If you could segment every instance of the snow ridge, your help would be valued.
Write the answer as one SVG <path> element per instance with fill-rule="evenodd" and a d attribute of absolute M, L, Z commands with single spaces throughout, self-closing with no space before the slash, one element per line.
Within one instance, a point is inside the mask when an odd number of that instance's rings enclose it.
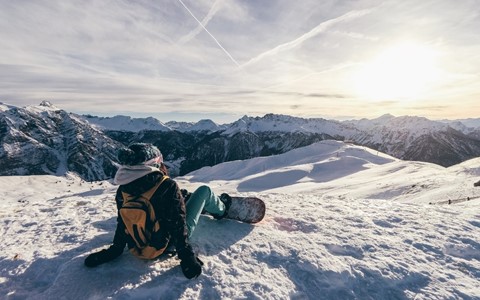
<path fill-rule="evenodd" d="M 37 106 L 31 106 L 24 108 L 10 107 L 0 114 L 0 175 L 20 175 L 47 174 L 60 175 L 70 171 L 78 172 L 85 180 L 102 180 L 112 177 L 117 167 L 116 162 L 116 152 L 121 145 L 107 137 L 100 131 L 92 127 L 83 119 L 59 109 L 45 101 Z"/>
<path fill-rule="evenodd" d="M 157 119 L 152 117 L 142 118 L 133 118 L 126 116 L 103 117 L 99 117 L 88 115 L 83 116 L 83 118 L 94 126 L 104 131 L 117 131 L 138 132 L 146 130 L 153 131 L 161 131 L 163 132 L 175 130 L 181 132 L 214 132 L 222 130 L 226 127 L 225 126 L 219 125 L 212 121 L 207 119 L 196 122 L 181 122 L 171 121 L 164 124 Z"/>
<path fill-rule="evenodd" d="M 239 132 L 275 132 L 294 133 L 298 132 L 309 133 L 324 133 L 333 136 L 345 136 L 349 138 L 359 133 L 357 132 L 359 131 L 347 125 L 343 125 L 341 122 L 319 118 L 310 119 L 274 114 L 268 114 L 263 117 L 251 117 L 245 116 L 232 124 L 222 134 L 231 136 Z"/>
<path fill-rule="evenodd" d="M 182 122 L 170 121 L 165 124 L 172 130 L 176 130 L 180 132 L 209 132 L 211 133 L 223 130 L 228 126 L 224 125 L 220 125 L 208 119 L 204 119 L 197 122 Z"/>
<path fill-rule="evenodd" d="M 134 132 L 138 132 L 142 130 L 150 130 L 167 131 L 171 130 L 170 128 L 158 120 L 152 117 L 142 118 L 132 118 L 128 116 L 120 116 L 120 115 L 112 117 L 97 117 L 88 115 L 83 117 L 90 123 L 101 130 L 129 131 Z"/>

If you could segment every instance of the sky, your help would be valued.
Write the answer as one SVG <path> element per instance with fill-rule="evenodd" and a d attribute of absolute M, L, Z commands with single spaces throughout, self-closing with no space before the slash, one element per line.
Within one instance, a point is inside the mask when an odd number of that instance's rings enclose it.
<path fill-rule="evenodd" d="M 195 121 L 208 118 L 220 123 L 233 121 L 244 115 L 259 116 L 269 113 L 337 119 L 356 118 L 374 118 L 384 114 L 424 116 L 433 119 L 480 118 L 480 6 L 477 0 L 373 1 L 302 0 L 238 1 L 214 0 L 124 1 L 0 0 L 0 102 L 19 106 L 36 105 L 45 99 L 66 111 L 104 116 L 127 115 L 134 117 L 152 116 L 164 121 Z"/>

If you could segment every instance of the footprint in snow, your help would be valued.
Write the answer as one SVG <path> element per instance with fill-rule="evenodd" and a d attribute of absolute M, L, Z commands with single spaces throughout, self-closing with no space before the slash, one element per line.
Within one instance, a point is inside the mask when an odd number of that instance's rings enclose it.
<path fill-rule="evenodd" d="M 373 220 L 373 223 L 377 225 L 378 226 L 386 228 L 393 228 L 397 226 L 397 224 L 399 224 L 401 225 L 403 221 L 403 219 L 396 217 L 391 217 L 393 216 L 389 217 L 385 220 Z"/>
<path fill-rule="evenodd" d="M 480 222 L 476 221 L 470 221 L 469 223 L 472 225 L 480 228 Z"/>
<path fill-rule="evenodd" d="M 317 225 L 300 220 L 293 219 L 289 218 L 277 217 L 273 219 L 277 223 L 276 227 L 280 230 L 289 232 L 298 231 L 305 233 L 308 233 L 317 232 L 319 228 L 318 227 Z"/>
<path fill-rule="evenodd" d="M 324 245 L 329 252 L 333 255 L 340 256 L 350 256 L 357 259 L 361 260 L 364 257 L 363 250 L 349 245 L 344 245 L 328 244 L 324 244 Z"/>
<path fill-rule="evenodd" d="M 394 226 L 394 225 L 387 221 L 383 220 L 373 220 L 374 221 L 372 222 L 378 226 L 386 228 L 393 228 Z"/>

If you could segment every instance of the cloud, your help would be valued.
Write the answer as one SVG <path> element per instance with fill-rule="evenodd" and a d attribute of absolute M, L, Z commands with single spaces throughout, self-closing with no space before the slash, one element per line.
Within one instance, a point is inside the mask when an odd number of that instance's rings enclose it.
<path fill-rule="evenodd" d="M 408 110 L 427 111 L 442 111 L 449 108 L 451 106 L 443 105 L 426 105 L 424 106 L 411 106 L 407 107 Z"/>
<path fill-rule="evenodd" d="M 289 50 L 299 46 L 306 41 L 325 31 L 332 26 L 336 24 L 354 19 L 365 15 L 371 12 L 370 8 L 364 10 L 356 11 L 352 11 L 335 18 L 325 21 L 321 23 L 314 28 L 308 32 L 302 35 L 296 39 L 286 43 L 278 45 L 274 48 L 264 52 L 251 59 L 245 63 L 240 66 L 244 68 L 259 61 L 268 56 L 275 55 L 281 52 Z"/>
<path fill-rule="evenodd" d="M 0 1 L 0 100 L 15 105 L 37 104 L 46 98 L 66 110 L 111 113 L 126 111 L 139 115 L 151 113 L 164 114 L 174 111 L 185 116 L 212 113 L 218 115 L 264 114 L 269 112 L 326 115 L 379 115 L 407 107 L 398 102 L 380 103 L 353 97 L 351 74 L 358 66 L 366 64 L 387 46 L 406 37 L 431 45 L 442 53 L 441 66 L 445 79 L 418 104 L 417 113 L 432 106 L 435 112 L 472 116 L 479 95 L 480 43 L 477 37 L 480 24 L 475 3 L 443 0 L 418 2 L 412 0 L 379 2 L 371 0 L 350 1 L 310 0 L 299 2 L 284 0 L 271 0 L 267 10 L 263 1 L 184 0 L 178 1 L 90 1 L 27 0 L 23 1 Z"/>
<path fill-rule="evenodd" d="M 335 98 L 340 99 L 347 98 L 349 97 L 345 95 L 335 94 L 325 94 L 313 93 L 311 94 L 305 94 L 305 97 L 318 98 Z"/>

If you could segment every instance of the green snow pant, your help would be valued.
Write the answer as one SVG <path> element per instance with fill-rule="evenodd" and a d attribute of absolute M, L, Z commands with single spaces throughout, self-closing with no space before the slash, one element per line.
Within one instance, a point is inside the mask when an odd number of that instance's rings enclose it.
<path fill-rule="evenodd" d="M 191 195 L 186 204 L 186 223 L 188 230 L 188 237 L 191 237 L 198 223 L 199 218 L 203 210 L 211 214 L 216 215 L 224 215 L 225 207 L 222 201 L 213 192 L 208 186 L 203 185 L 196 189 Z"/>

